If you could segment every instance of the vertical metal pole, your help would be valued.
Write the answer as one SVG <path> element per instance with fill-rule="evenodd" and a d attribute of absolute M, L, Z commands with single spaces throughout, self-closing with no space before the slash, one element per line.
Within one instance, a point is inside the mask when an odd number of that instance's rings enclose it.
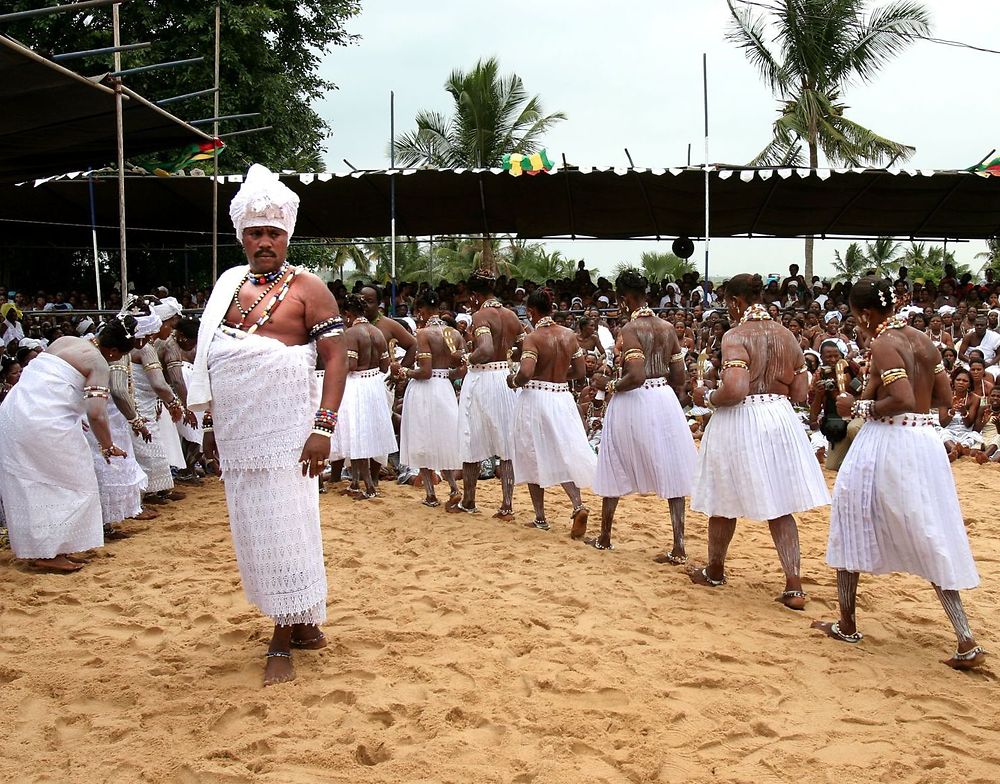
<path fill-rule="evenodd" d="M 213 146 L 212 211 L 212 279 L 213 285 L 217 281 L 218 273 L 218 203 L 219 151 L 217 146 Z M 216 3 L 215 12 L 214 76 L 214 117 L 220 117 L 220 43 L 221 21 L 221 0 Z M 217 120 L 213 125 L 213 140 L 217 140 L 219 131 Z"/>
<path fill-rule="evenodd" d="M 704 112 L 705 160 L 704 176 L 705 206 L 704 255 L 704 278 L 707 283 L 709 277 L 710 218 L 710 184 L 709 161 L 709 123 L 707 77 L 707 53 L 703 53 L 703 90 Z"/>
<path fill-rule="evenodd" d="M 395 174 L 390 179 L 390 202 L 391 224 L 391 292 L 390 315 L 395 316 L 396 310 L 396 222 Z M 390 168 L 395 170 L 394 135 L 394 92 L 390 90 Z"/>
<path fill-rule="evenodd" d="M 98 310 L 103 310 L 103 303 L 99 264 L 98 245 L 96 227 L 96 216 L 94 186 L 93 176 L 88 178 L 92 232 L 92 242 L 93 258 L 96 288 L 96 298 Z"/>
<path fill-rule="evenodd" d="M 128 276 L 126 250 L 125 189 L 124 156 L 123 125 L 123 103 L 121 77 L 116 77 L 114 81 L 115 95 L 118 187 L 119 227 L 120 253 L 121 298 L 123 307 L 128 297 Z M 113 38 L 115 47 L 120 46 L 120 33 L 119 4 L 112 5 L 113 19 Z M 114 54 L 114 65 L 116 72 L 121 70 L 121 54 L 117 50 Z"/>

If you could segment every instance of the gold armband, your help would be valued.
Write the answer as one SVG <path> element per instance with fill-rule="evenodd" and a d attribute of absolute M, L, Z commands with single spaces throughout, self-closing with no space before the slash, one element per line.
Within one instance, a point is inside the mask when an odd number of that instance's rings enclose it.
<path fill-rule="evenodd" d="M 622 357 L 622 364 L 634 359 L 641 359 L 644 363 L 646 358 L 644 352 L 640 349 L 632 349 L 625 351 Z"/>
<path fill-rule="evenodd" d="M 359 356 L 357 351 L 353 350 L 349 350 L 346 352 L 348 358 L 358 359 Z"/>
<path fill-rule="evenodd" d="M 742 360 L 728 360 L 722 363 L 722 371 L 731 368 L 735 368 L 748 369 L 749 366 L 747 362 Z"/>
<path fill-rule="evenodd" d="M 522 361 L 529 358 L 537 361 L 538 356 L 536 352 L 531 350 L 526 350 L 521 352 L 521 359 Z"/>
<path fill-rule="evenodd" d="M 804 363 L 800 368 L 795 371 L 794 375 L 800 375 L 800 374 L 808 372 L 808 366 Z"/>
<path fill-rule="evenodd" d="M 162 370 L 162 365 L 159 361 L 143 365 L 143 369 L 147 371 L 156 370 Z"/>
<path fill-rule="evenodd" d="M 573 354 L 571 359 L 575 359 L 583 357 L 585 353 L 581 346 Z"/>
<path fill-rule="evenodd" d="M 487 326 L 481 326 L 474 331 L 474 337 L 477 337 L 483 334 L 491 334 L 491 329 Z"/>
<path fill-rule="evenodd" d="M 522 332 L 514 339 L 514 343 L 522 343 L 526 335 L 526 333 Z"/>
<path fill-rule="evenodd" d="M 894 368 L 881 372 L 881 379 L 883 386 L 887 386 L 899 380 L 908 378 L 908 372 L 903 368 Z"/>
<path fill-rule="evenodd" d="M 166 364 L 167 369 L 173 369 L 179 367 L 183 367 L 184 362 L 179 360 L 174 360 L 176 361 L 171 361 Z"/>
<path fill-rule="evenodd" d="M 935 367 L 933 371 L 934 375 L 946 372 L 943 363 L 938 363 Z"/>
<path fill-rule="evenodd" d="M 684 353 L 678 353 L 670 356 L 670 363 L 680 362 L 684 362 Z"/>
<path fill-rule="evenodd" d="M 429 352 L 422 352 L 416 354 L 416 359 L 431 359 L 433 355 Z"/>
<path fill-rule="evenodd" d="M 384 352 L 380 355 L 380 359 L 389 359 L 389 354 L 387 350 L 386 352 Z"/>

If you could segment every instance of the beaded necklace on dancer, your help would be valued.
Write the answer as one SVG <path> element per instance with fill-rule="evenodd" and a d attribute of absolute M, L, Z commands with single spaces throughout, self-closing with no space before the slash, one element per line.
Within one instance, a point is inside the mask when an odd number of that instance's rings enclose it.
<path fill-rule="evenodd" d="M 555 321 L 549 316 L 545 316 L 538 321 L 534 326 L 536 330 L 542 328 L 554 325 Z"/>
<path fill-rule="evenodd" d="M 739 323 L 741 326 L 749 321 L 764 321 L 773 320 L 766 307 L 758 302 L 749 306 L 744 312 Z"/>
<path fill-rule="evenodd" d="M 635 310 L 630 317 L 630 321 L 635 321 L 636 319 L 656 316 L 654 312 L 649 306 L 644 306 Z"/>
<path fill-rule="evenodd" d="M 281 284 L 278 292 L 272 295 L 257 321 L 246 330 L 247 334 L 252 334 L 271 319 L 272 312 L 283 302 L 295 277 L 299 274 L 300 270 L 291 266 L 286 260 L 277 271 L 260 274 L 250 272 L 241 280 L 234 293 L 233 300 L 242 316 L 237 328 L 242 330 L 251 313 L 278 284 L 280 278 Z M 244 310 L 239 300 L 239 294 L 245 282 L 250 282 L 256 285 L 262 285 L 269 282 L 269 287 L 260 294 L 248 310 Z"/>

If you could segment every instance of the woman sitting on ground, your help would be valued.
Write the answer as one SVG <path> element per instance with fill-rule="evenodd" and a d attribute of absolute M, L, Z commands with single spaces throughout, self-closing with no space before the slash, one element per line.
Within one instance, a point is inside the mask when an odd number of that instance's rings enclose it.
<path fill-rule="evenodd" d="M 969 370 L 972 381 L 971 391 L 978 396 L 982 400 L 986 400 L 990 392 L 995 385 L 993 379 L 985 372 L 986 368 L 985 361 L 979 358 L 971 358 L 969 364 Z"/>
<path fill-rule="evenodd" d="M 953 399 L 950 408 L 939 408 L 939 419 L 942 429 L 942 437 L 951 462 L 962 456 L 970 454 L 971 448 L 979 446 L 982 442 L 982 435 L 975 429 L 979 422 L 979 414 L 980 398 L 972 392 L 972 378 L 969 371 L 960 368 L 952 374 Z"/>

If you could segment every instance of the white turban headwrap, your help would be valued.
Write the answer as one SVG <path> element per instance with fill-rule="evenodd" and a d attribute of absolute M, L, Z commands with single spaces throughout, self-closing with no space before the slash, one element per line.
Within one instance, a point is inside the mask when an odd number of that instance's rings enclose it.
<path fill-rule="evenodd" d="M 160 300 L 160 304 L 151 306 L 152 312 L 163 322 L 175 316 L 180 315 L 182 311 L 182 307 L 176 298 L 172 297 L 167 297 Z"/>
<path fill-rule="evenodd" d="M 162 326 L 162 320 L 155 312 L 148 315 L 134 315 L 137 322 L 137 326 L 134 337 L 137 339 L 148 337 L 159 332 Z"/>
<path fill-rule="evenodd" d="M 956 312 L 956 308 L 952 306 L 946 305 L 942 305 L 938 310 L 939 315 L 951 315 Z"/>
<path fill-rule="evenodd" d="M 835 319 L 838 321 L 842 321 L 842 316 L 840 312 L 836 310 L 834 310 L 827 313 L 824 317 L 824 322 L 827 323 Z"/>
<path fill-rule="evenodd" d="M 820 351 L 827 345 L 832 345 L 840 352 L 843 357 L 847 357 L 848 349 L 847 345 L 843 340 L 837 339 L 825 339 L 820 346 Z"/>
<path fill-rule="evenodd" d="M 269 226 L 284 230 L 290 239 L 294 232 L 300 196 L 280 182 L 279 176 L 260 164 L 254 164 L 250 168 L 241 187 L 230 204 L 230 215 L 238 238 L 242 241 L 243 230 L 247 228 Z"/>

